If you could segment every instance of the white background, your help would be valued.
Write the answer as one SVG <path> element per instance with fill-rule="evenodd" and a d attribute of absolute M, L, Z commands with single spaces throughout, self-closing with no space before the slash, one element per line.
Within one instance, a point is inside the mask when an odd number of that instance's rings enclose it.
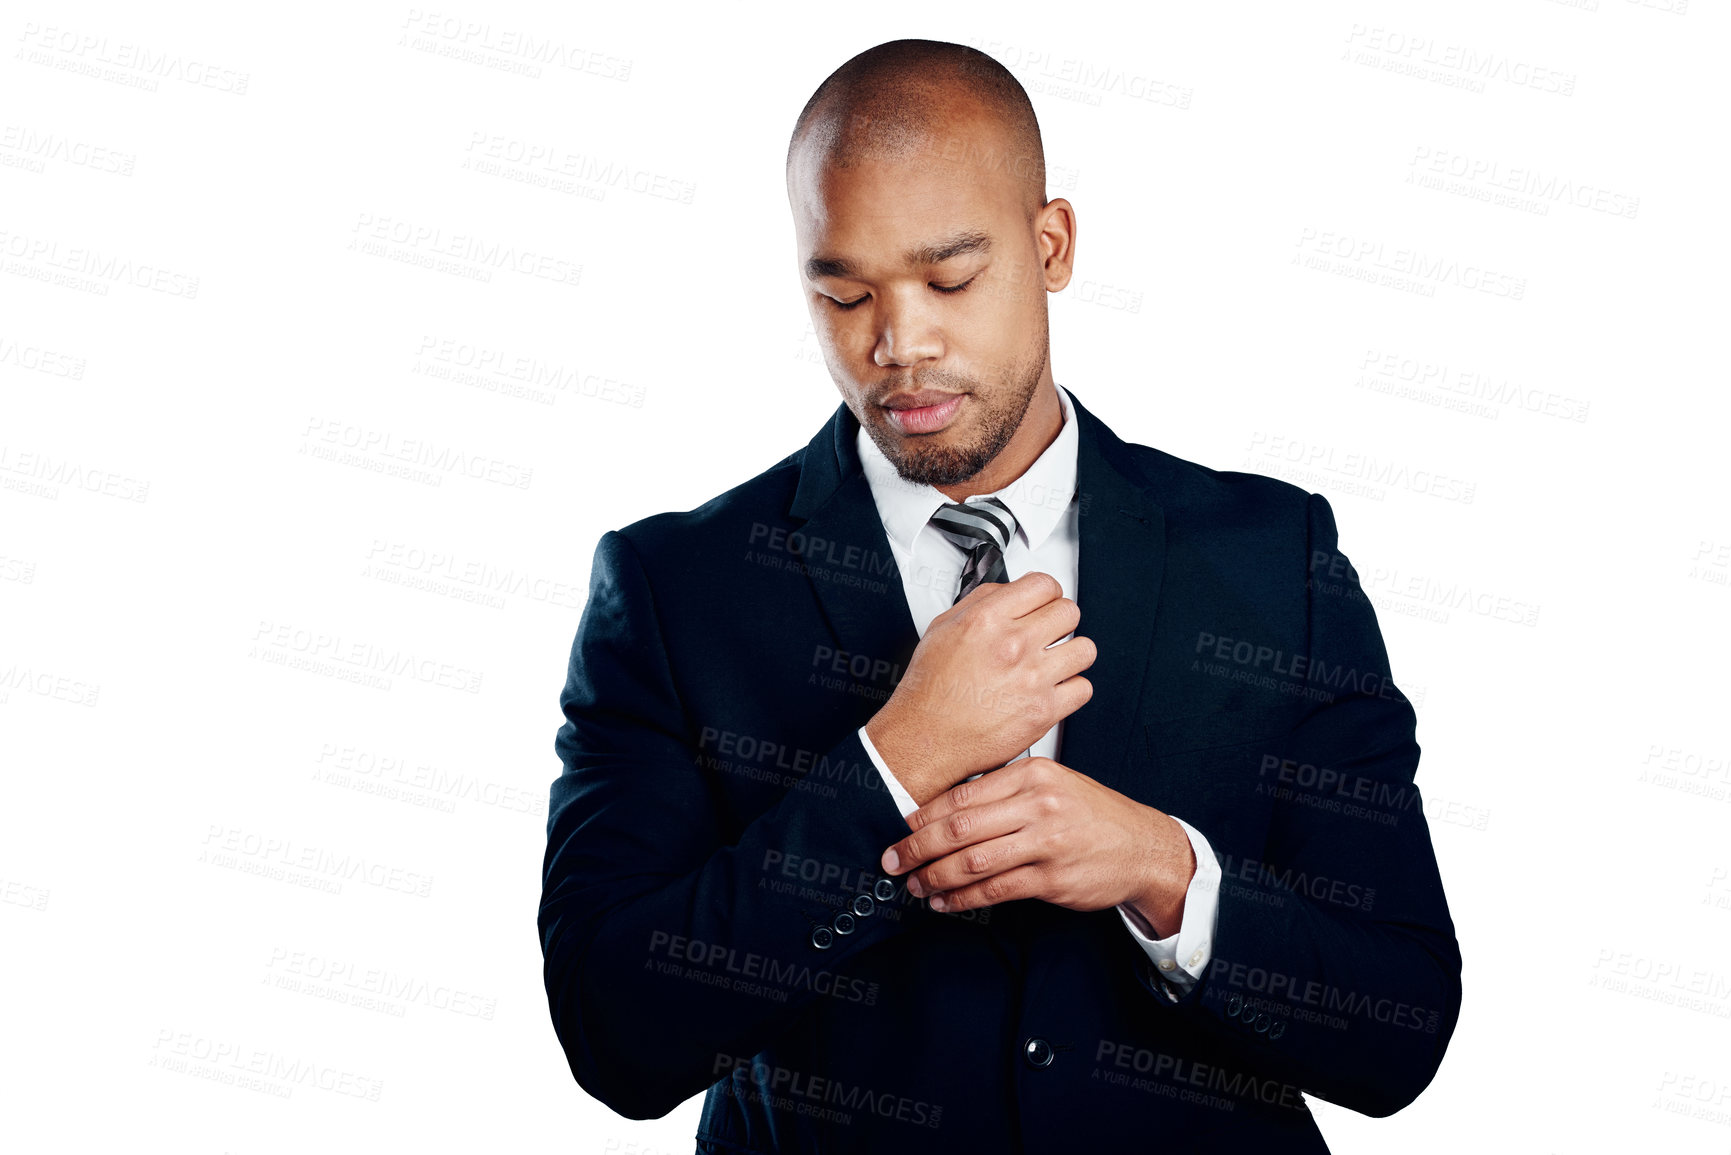
<path fill-rule="evenodd" d="M 1465 1012 L 1438 1078 L 1414 1106 L 1384 1121 L 1317 1103 L 1318 1121 L 1336 1152 L 1731 1150 L 1731 747 L 1725 719 L 1731 516 L 1725 505 L 1725 13 L 1700 1 L 1158 6 L 1135 19 L 1066 5 L 658 6 L 313 4 L 266 8 L 23 3 L 0 25 L 0 774 L 0 1127 L 18 1151 L 689 1150 L 700 1098 L 655 1123 L 620 1120 L 575 1087 L 548 1022 L 535 922 L 558 698 L 597 536 L 649 513 L 695 506 L 801 447 L 837 405 L 797 289 L 781 167 L 789 128 L 813 87 L 854 52 L 899 35 L 959 40 L 990 50 L 1027 85 L 1041 118 L 1052 182 L 1079 214 L 1078 276 L 1050 305 L 1055 375 L 1121 435 L 1215 468 L 1272 473 L 1326 494 L 1375 604 L 1400 685 L 1420 701 L 1421 783 L 1465 959 Z M 224 1083 L 253 1063 L 316 1077 Z M 524 366 L 556 383 L 522 396 Z"/>

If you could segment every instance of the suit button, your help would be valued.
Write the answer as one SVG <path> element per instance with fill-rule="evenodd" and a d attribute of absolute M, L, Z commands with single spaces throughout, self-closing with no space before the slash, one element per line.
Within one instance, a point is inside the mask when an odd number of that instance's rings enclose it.
<path fill-rule="evenodd" d="M 879 902 L 889 902 L 896 895 L 897 885 L 893 880 L 886 878 L 879 878 L 873 886 L 873 897 Z"/>
<path fill-rule="evenodd" d="M 1284 1021 L 1278 1021 L 1271 1024 L 1268 1031 L 1268 1037 L 1271 1041 L 1279 1039 L 1285 1032 L 1286 1026 Z"/>
<path fill-rule="evenodd" d="M 1228 997 L 1225 1007 L 1225 1011 L 1228 1017 L 1234 1018 L 1238 1017 L 1243 1005 L 1243 1001 L 1241 995 L 1234 993 Z"/>
<path fill-rule="evenodd" d="M 1052 1063 L 1054 1056 L 1054 1049 L 1048 1041 L 1039 1037 L 1033 1037 L 1028 1039 L 1024 1047 L 1024 1056 L 1029 1065 L 1036 1068 L 1043 1068 L 1048 1066 Z"/>
<path fill-rule="evenodd" d="M 812 930 L 811 943 L 817 949 L 822 950 L 830 948 L 833 944 L 835 936 L 828 926 L 817 926 Z"/>
<path fill-rule="evenodd" d="M 851 934 L 855 928 L 855 919 L 853 915 L 845 910 L 837 913 L 832 920 L 832 926 L 836 934 L 844 935 Z"/>
<path fill-rule="evenodd" d="M 869 894 L 861 894 L 854 897 L 851 905 L 852 913 L 858 917 L 867 917 L 873 914 L 875 909 L 875 902 Z"/>
<path fill-rule="evenodd" d="M 1252 1024 L 1254 1030 L 1259 1033 L 1267 1033 L 1269 1029 L 1271 1021 L 1269 1016 L 1265 1013 L 1259 1013 L 1255 1017 Z"/>

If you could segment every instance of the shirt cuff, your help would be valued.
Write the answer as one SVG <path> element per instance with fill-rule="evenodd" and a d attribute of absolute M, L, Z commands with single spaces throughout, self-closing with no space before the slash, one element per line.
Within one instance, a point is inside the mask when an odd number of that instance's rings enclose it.
<path fill-rule="evenodd" d="M 901 814 L 905 818 L 919 808 L 918 804 L 895 778 L 869 738 L 864 726 L 858 730 L 858 736 L 868 755 L 881 777 L 886 788 Z"/>
<path fill-rule="evenodd" d="M 1187 991 L 1201 976 L 1209 963 L 1218 920 L 1218 900 L 1221 870 L 1205 837 L 1182 819 L 1173 816 L 1189 838 L 1196 862 L 1196 868 L 1186 892 L 1184 913 L 1178 931 L 1163 939 L 1152 939 L 1143 934 L 1121 905 L 1116 908 L 1126 928 L 1154 964 L 1158 975 L 1177 992 Z M 1168 989 L 1167 996 L 1176 1002 L 1177 994 Z"/>

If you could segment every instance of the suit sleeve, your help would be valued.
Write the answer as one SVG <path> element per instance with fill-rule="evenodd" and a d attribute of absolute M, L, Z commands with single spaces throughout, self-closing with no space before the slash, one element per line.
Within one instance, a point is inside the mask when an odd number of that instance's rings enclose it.
<path fill-rule="evenodd" d="M 703 720 L 688 718 L 670 669 L 650 585 L 635 551 L 623 534 L 609 531 L 598 544 L 561 699 L 565 720 L 554 742 L 564 770 L 552 785 L 538 926 L 552 1023 L 578 1084 L 619 1114 L 632 1118 L 661 1117 L 767 1046 L 812 999 L 874 1002 L 876 989 L 847 975 L 848 960 L 901 928 L 874 903 L 857 900 L 873 893 L 881 851 L 906 833 L 905 823 L 875 775 L 853 727 L 812 762 L 859 768 L 824 778 L 838 793 L 792 789 L 730 840 L 720 827 L 722 802 L 695 737 Z M 816 863 L 820 895 L 783 869 L 789 862 Z"/>
<path fill-rule="evenodd" d="M 1462 962 L 1414 775 L 1419 759 L 1414 708 L 1394 685 L 1374 612 L 1338 545 L 1335 521 L 1326 498 L 1312 493 L 1308 507 L 1308 562 L 1306 696 L 1312 703 L 1277 751 L 1263 751 L 1259 763 L 1295 769 L 1333 784 L 1322 805 L 1277 800 L 1260 860 L 1224 860 L 1213 956 L 1202 979 L 1175 1003 L 1154 998 L 1160 1014 L 1177 1016 L 1194 1029 L 1225 1036 L 1247 1068 L 1366 1115 L 1387 1116 L 1412 1102 L 1434 1077 L 1459 1016 Z"/>

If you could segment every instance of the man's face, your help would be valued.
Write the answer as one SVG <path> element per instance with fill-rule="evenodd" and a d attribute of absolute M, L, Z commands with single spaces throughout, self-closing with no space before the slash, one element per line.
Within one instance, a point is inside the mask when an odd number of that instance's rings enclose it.
<path fill-rule="evenodd" d="M 1047 370 L 1046 271 L 1022 187 L 1008 172 L 965 159 L 945 160 L 934 143 L 910 160 L 871 160 L 843 168 L 829 167 L 805 148 L 790 171 L 789 188 L 795 223 L 799 276 L 827 366 L 850 411 L 903 477 L 930 485 L 953 485 L 973 477 L 1010 442 Z M 956 137 L 997 131 L 986 123 L 955 128 Z"/>

